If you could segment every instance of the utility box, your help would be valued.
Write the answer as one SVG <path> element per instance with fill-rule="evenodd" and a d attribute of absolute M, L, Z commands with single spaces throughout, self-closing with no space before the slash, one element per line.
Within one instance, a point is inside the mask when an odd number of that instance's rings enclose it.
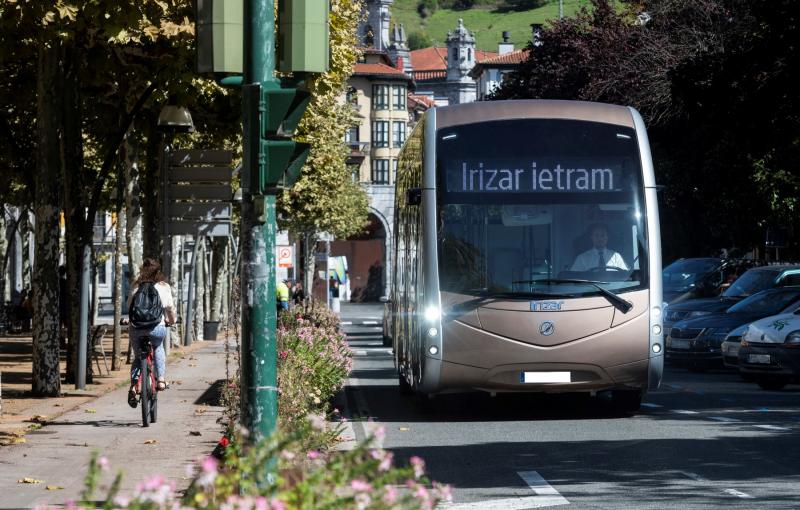
<path fill-rule="evenodd" d="M 243 8 L 244 2 L 240 0 L 196 0 L 196 19 L 197 73 L 233 74 L 243 74 Z"/>
<path fill-rule="evenodd" d="M 327 71 L 329 66 L 329 28 L 328 24 L 329 0 L 279 0 L 278 5 L 279 40 L 278 49 L 278 70 L 282 72 L 298 72 L 321 73 Z"/>

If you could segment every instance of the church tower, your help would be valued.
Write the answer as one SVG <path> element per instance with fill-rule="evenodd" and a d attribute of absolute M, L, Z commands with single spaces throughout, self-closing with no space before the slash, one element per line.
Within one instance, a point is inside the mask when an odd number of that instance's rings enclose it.
<path fill-rule="evenodd" d="M 363 22 L 359 31 L 360 38 L 364 47 L 385 51 L 389 50 L 391 42 L 390 37 L 390 8 L 394 0 L 366 0 L 364 5 L 367 12 L 367 17 L 365 22 Z"/>
<path fill-rule="evenodd" d="M 469 73 L 475 65 L 475 37 L 463 26 L 463 19 L 458 19 L 458 25 L 454 31 L 448 32 L 447 39 L 447 71 L 448 93 L 450 104 L 458 104 L 476 101 L 476 85 L 474 79 L 470 77 Z"/>
<path fill-rule="evenodd" d="M 393 26 L 391 44 L 389 48 L 388 53 L 397 68 L 398 66 L 398 61 L 402 58 L 402 71 L 411 74 L 412 69 L 409 49 L 407 45 L 405 30 L 402 24 L 395 23 Z"/>

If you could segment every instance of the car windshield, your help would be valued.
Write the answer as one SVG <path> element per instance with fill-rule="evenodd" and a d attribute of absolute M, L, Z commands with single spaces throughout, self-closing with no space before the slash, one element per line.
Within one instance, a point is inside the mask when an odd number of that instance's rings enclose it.
<path fill-rule="evenodd" d="M 758 293 L 745 299 L 729 308 L 726 313 L 741 313 L 756 314 L 764 316 L 776 315 L 781 312 L 790 305 L 800 299 L 800 289 L 776 289 Z"/>
<path fill-rule="evenodd" d="M 664 290 L 672 290 L 685 289 L 696 283 L 709 273 L 717 269 L 720 265 L 721 261 L 718 259 L 687 259 L 676 261 L 663 269 L 662 277 Z"/>
<path fill-rule="evenodd" d="M 772 288 L 778 275 L 778 271 L 760 270 L 749 270 L 734 282 L 723 294 L 724 297 L 740 298 L 752 295 L 766 289 Z"/>

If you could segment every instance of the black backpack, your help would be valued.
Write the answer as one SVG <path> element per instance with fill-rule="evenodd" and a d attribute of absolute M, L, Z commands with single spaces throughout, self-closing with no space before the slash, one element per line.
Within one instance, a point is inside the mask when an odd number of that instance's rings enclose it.
<path fill-rule="evenodd" d="M 129 310 L 129 321 L 133 328 L 138 329 L 149 329 L 154 327 L 161 322 L 163 314 L 163 307 L 157 290 L 154 283 L 150 282 L 143 282 L 139 286 L 133 296 Z"/>

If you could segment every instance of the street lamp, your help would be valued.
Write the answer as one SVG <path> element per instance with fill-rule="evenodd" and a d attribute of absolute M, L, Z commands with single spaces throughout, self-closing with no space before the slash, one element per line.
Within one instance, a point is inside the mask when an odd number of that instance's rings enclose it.
<path fill-rule="evenodd" d="M 190 112 L 187 108 L 175 105 L 164 105 L 158 115 L 157 128 L 162 134 L 160 159 L 161 199 L 162 257 L 163 269 L 171 274 L 172 270 L 171 257 L 171 244 L 168 229 L 169 214 L 168 193 L 169 180 L 168 176 L 169 156 L 172 140 L 176 133 L 193 133 L 195 129 Z M 182 269 L 178 277 L 180 281 L 178 286 L 179 298 L 179 311 L 185 307 L 180 306 L 182 301 L 182 287 L 183 274 Z M 171 339 L 163 343 L 168 353 L 171 343 Z M 184 324 L 185 332 L 190 328 L 191 324 Z M 181 247 L 180 261 L 183 261 L 183 251 Z M 192 272 L 197 261 L 193 259 Z M 190 296 L 192 288 L 190 281 Z M 186 317 L 187 323 L 190 318 Z M 188 306 L 192 306 L 191 301 Z"/>

